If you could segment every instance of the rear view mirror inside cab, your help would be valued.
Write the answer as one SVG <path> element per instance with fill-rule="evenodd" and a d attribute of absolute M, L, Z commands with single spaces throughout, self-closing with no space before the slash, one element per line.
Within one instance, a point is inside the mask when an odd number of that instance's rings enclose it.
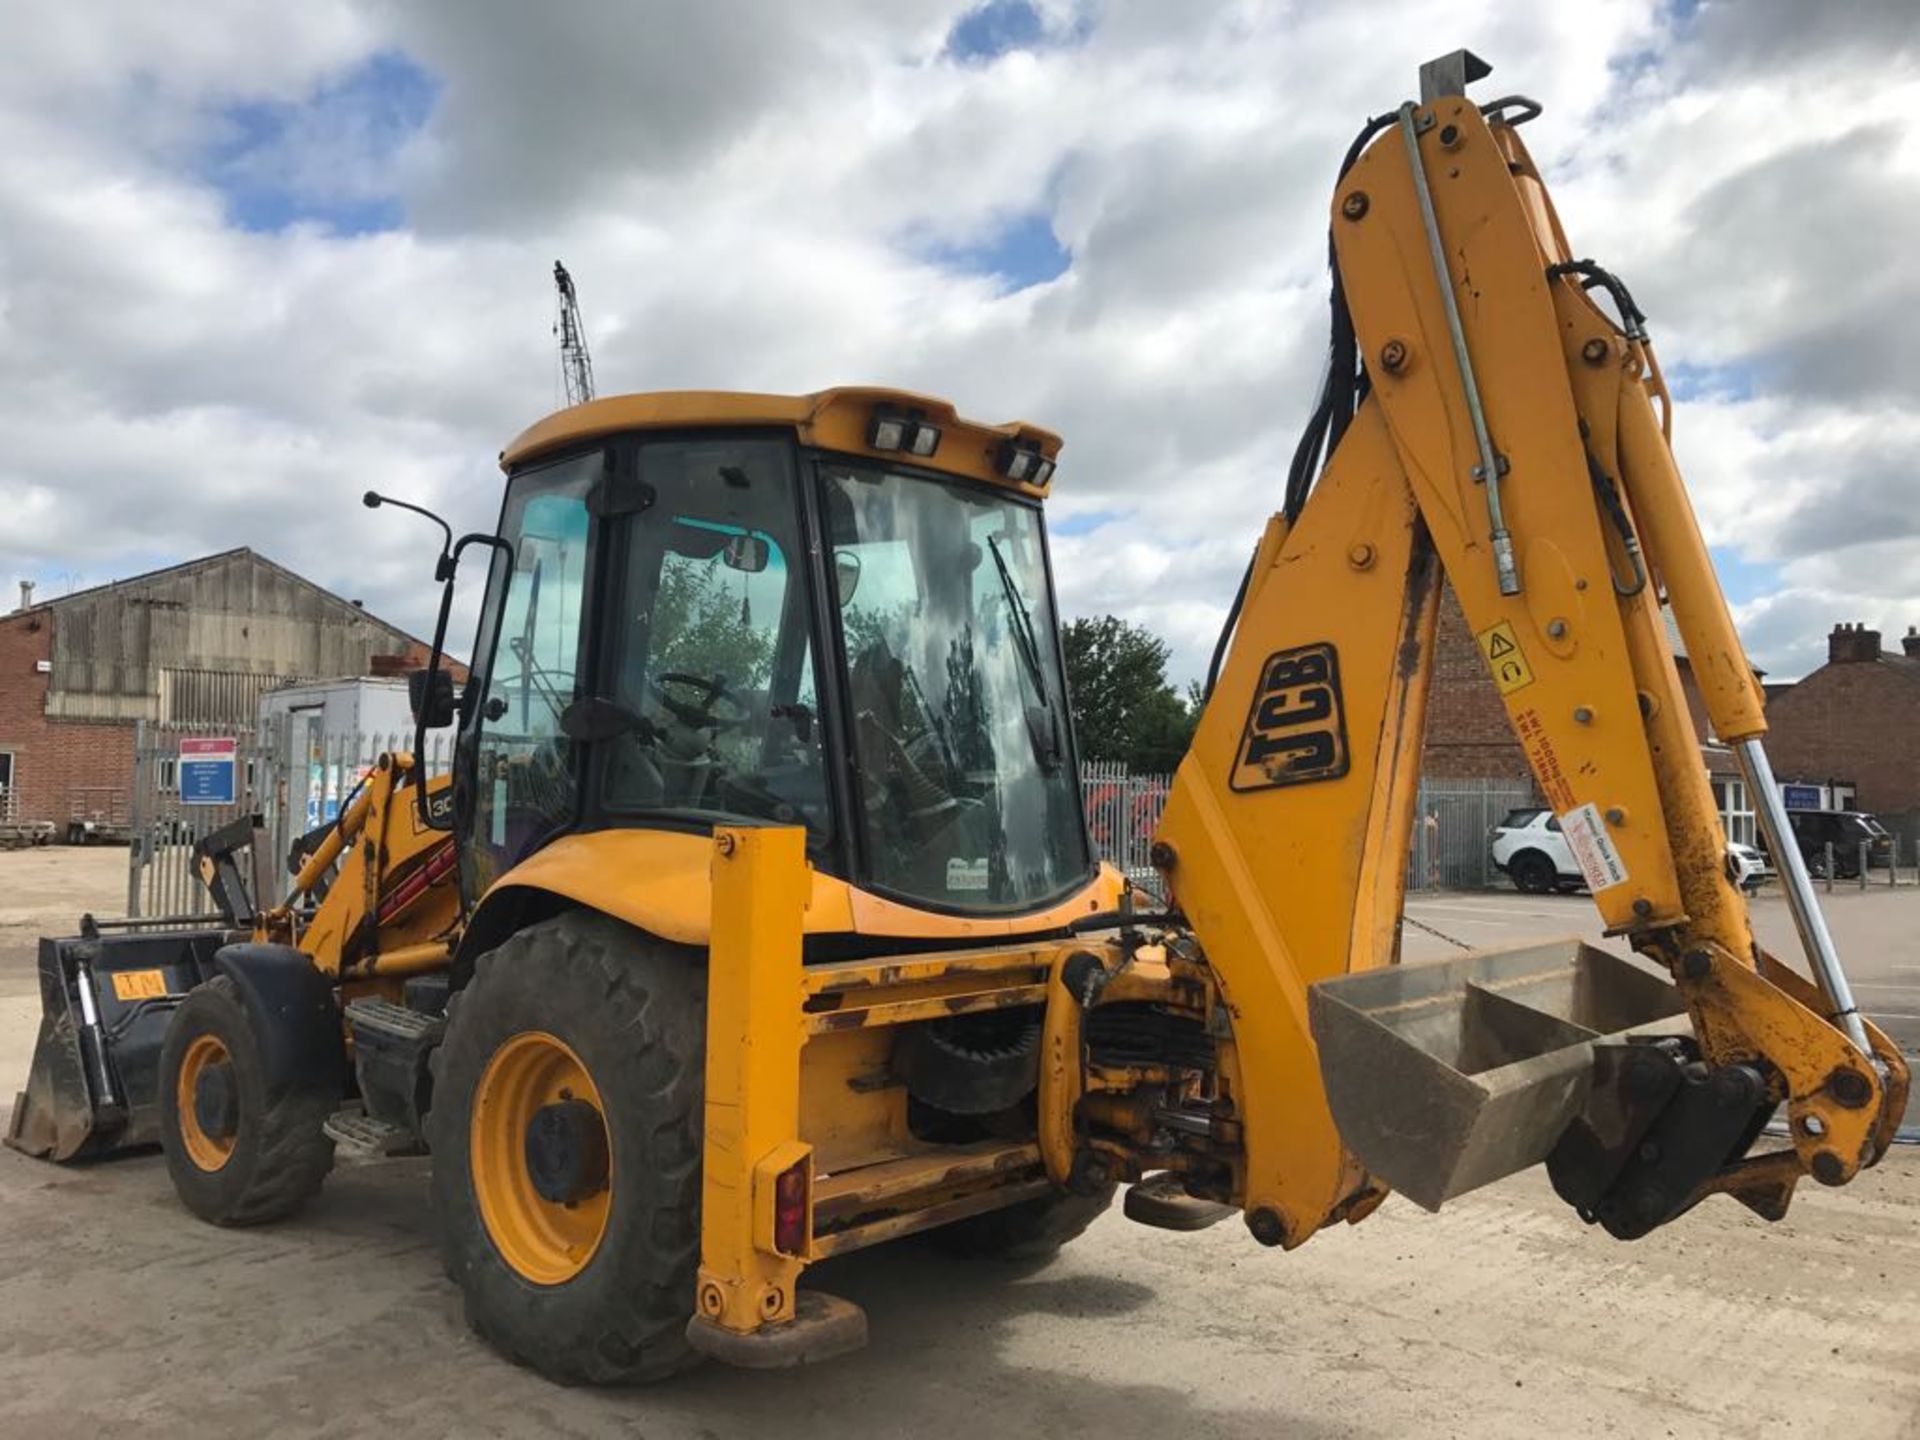
<path fill-rule="evenodd" d="M 765 538 L 747 534 L 729 535 L 723 550 L 723 562 L 729 569 L 754 574 L 764 571 L 768 564 L 770 553 L 770 544 Z"/>

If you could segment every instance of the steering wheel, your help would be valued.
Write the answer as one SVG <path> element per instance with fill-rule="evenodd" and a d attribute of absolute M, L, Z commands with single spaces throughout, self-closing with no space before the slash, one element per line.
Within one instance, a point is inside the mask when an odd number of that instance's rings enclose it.
<path fill-rule="evenodd" d="M 717 675 L 709 678 L 685 672 L 664 672 L 649 682 L 650 691 L 663 708 L 688 727 L 721 731 L 736 728 L 751 718 L 746 707 L 728 692 L 724 678 Z M 675 697 L 666 689 L 670 684 L 698 692 L 701 698 L 696 701 Z M 720 713 L 719 708 L 723 703 L 732 713 Z"/>

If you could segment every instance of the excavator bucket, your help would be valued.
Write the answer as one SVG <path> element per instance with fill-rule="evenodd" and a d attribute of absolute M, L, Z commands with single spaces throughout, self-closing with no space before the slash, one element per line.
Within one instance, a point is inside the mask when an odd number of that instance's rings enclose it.
<path fill-rule="evenodd" d="M 1586 1103 L 1593 1079 L 1595 1043 L 1691 1033 L 1681 996 L 1665 975 L 1644 965 L 1570 938 L 1432 963 L 1392 965 L 1317 983 L 1310 990 L 1310 1019 L 1330 1108 L 1344 1144 L 1374 1175 L 1429 1210 L 1458 1195 L 1544 1161 Z"/>
<path fill-rule="evenodd" d="M 5 1138 L 8 1146 L 37 1157 L 65 1161 L 157 1143 L 159 1136 L 157 1079 L 160 1050 L 174 1006 L 213 969 L 213 954 L 233 937 L 227 930 L 171 930 L 42 939 L 38 950 L 42 1016 L 26 1089 L 16 1095 Z"/>

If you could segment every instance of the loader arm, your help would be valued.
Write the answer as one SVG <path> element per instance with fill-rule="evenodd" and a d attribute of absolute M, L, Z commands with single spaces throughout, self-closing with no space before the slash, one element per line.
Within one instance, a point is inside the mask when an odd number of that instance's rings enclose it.
<path fill-rule="evenodd" d="M 1770 835 L 1820 982 L 1805 980 L 1756 946 L 1742 893 L 1728 880 L 1723 836 L 1660 609 L 1670 604 L 1716 734 L 1737 750 L 1764 819 L 1785 829 L 1762 749 L 1763 699 L 1727 610 L 1667 441 L 1672 409 L 1638 311 L 1612 277 L 1575 259 L 1516 126 L 1539 108 L 1516 99 L 1480 108 L 1462 90 L 1486 68 L 1463 51 L 1422 70 L 1423 99 L 1371 124 L 1332 200 L 1335 364 L 1284 510 L 1270 521 L 1245 583 L 1233 637 L 1157 834 L 1169 889 L 1229 1005 L 1245 1139 L 1242 1205 L 1282 1243 L 1297 1244 L 1330 1218 L 1363 1214 L 1387 1182 L 1428 1203 L 1553 1153 L 1556 1182 L 1590 1219 L 1637 1207 L 1614 1233 L 1640 1233 L 1719 1189 L 1776 1218 L 1801 1173 L 1838 1185 L 1883 1153 L 1904 1103 L 1908 1072 L 1895 1047 L 1854 1011 L 1794 846 Z M 1687 1025 L 1611 1002 L 1642 981 L 1570 952 L 1454 962 L 1456 996 L 1360 977 L 1399 961 L 1400 918 L 1443 576 L 1457 595 L 1542 793 L 1560 818 L 1607 929 L 1672 978 Z M 1504 1119 L 1489 1113 L 1448 1176 L 1433 1175 L 1431 1086 L 1493 1073 L 1525 1091 Z M 1652 1134 L 1695 1149 L 1675 1170 L 1636 1174 L 1623 1146 Z M 1744 1155 L 1775 1101 L 1788 1105 L 1792 1146 L 1770 1157 Z M 1513 1008 L 1550 969 L 1582 1014 Z M 1632 1091 L 1656 1032 L 1676 1078 Z M 1700 1119 L 1709 1081 L 1740 1110 L 1732 1125 Z M 1395 1062 L 1402 1053 L 1445 1071 L 1430 1083 Z M 1619 323 L 1595 303 L 1590 285 L 1615 288 Z"/>

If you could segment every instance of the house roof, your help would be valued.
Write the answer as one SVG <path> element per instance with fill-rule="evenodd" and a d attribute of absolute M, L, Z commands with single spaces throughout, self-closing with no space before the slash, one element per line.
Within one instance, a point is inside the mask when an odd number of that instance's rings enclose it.
<path fill-rule="evenodd" d="M 419 644 L 427 644 L 403 628 L 367 610 L 361 605 L 328 589 L 245 545 L 228 549 L 34 602 L 10 613 L 22 614 L 40 610 L 56 611 L 75 602 L 119 589 L 132 589 L 173 575 L 213 567 L 225 562 L 248 559 L 345 607 L 355 610 L 371 622 Z"/>

